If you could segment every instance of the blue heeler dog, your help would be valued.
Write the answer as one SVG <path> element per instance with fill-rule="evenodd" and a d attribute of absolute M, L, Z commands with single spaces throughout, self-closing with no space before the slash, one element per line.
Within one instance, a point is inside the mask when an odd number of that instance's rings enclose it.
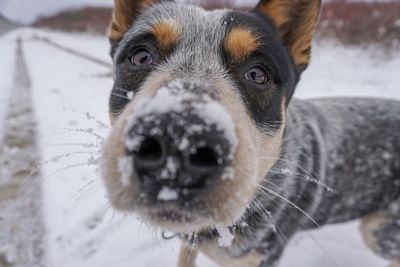
<path fill-rule="evenodd" d="M 102 173 L 111 203 L 116 209 L 137 214 L 152 226 L 174 232 L 183 239 L 179 267 L 194 267 L 197 251 L 204 253 L 222 267 L 276 267 L 287 240 L 298 231 L 307 230 L 324 225 L 362 218 L 362 233 L 367 245 L 376 253 L 392 262 L 391 267 L 400 267 L 400 103 L 388 100 L 339 98 L 307 100 L 292 100 L 293 93 L 302 73 L 309 63 L 312 37 L 317 23 L 321 2 L 317 0 L 261 0 L 251 13 L 226 10 L 206 11 L 201 8 L 169 1 L 143 0 L 115 0 L 115 9 L 109 31 L 115 81 L 110 100 L 110 114 L 113 127 L 102 154 Z"/>

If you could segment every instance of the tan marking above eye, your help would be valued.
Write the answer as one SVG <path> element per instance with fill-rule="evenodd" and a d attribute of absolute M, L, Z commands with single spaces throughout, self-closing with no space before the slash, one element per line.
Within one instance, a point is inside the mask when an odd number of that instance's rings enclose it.
<path fill-rule="evenodd" d="M 160 44 L 162 48 L 166 49 L 170 49 L 171 47 L 175 45 L 181 36 L 181 28 L 178 24 L 178 23 L 172 20 L 162 20 L 164 21 L 159 21 L 152 25 L 151 32 L 156 37 Z"/>
<path fill-rule="evenodd" d="M 224 45 L 227 52 L 235 61 L 239 62 L 246 58 L 258 48 L 259 44 L 257 36 L 249 29 L 241 27 L 237 27 L 232 29 L 226 36 Z"/>

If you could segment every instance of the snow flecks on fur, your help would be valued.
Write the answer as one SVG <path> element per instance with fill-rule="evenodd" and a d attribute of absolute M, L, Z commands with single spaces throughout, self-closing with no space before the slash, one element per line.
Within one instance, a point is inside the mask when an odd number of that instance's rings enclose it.
<path fill-rule="evenodd" d="M 222 225 L 218 225 L 215 227 L 218 232 L 219 236 L 218 241 L 218 245 L 221 247 L 229 247 L 231 246 L 234 239 L 234 235 L 233 235 L 228 227 Z"/>
<path fill-rule="evenodd" d="M 283 174 L 289 175 L 293 173 L 292 172 L 289 168 L 282 168 L 281 171 L 282 175 Z"/>
<path fill-rule="evenodd" d="M 177 190 L 172 189 L 168 187 L 164 186 L 160 191 L 157 197 L 158 200 L 164 201 L 168 201 L 177 200 L 179 195 L 177 191 Z"/>
<path fill-rule="evenodd" d="M 130 179 L 133 173 L 133 158 L 130 156 L 123 156 L 125 157 L 121 157 L 118 162 L 118 169 L 120 173 L 121 177 L 121 181 L 123 185 L 124 186 L 128 186 L 130 183 Z"/>
<path fill-rule="evenodd" d="M 144 137 L 142 136 L 136 136 L 132 138 L 126 138 L 124 139 L 125 143 L 125 146 L 128 150 L 133 151 L 137 149 L 144 139 Z"/>
<path fill-rule="evenodd" d="M 178 167 L 176 163 L 172 157 L 168 157 L 166 163 L 165 168 L 162 170 L 160 175 L 160 179 L 164 179 L 168 180 L 169 179 L 171 180 L 176 178 L 177 171 Z"/>
<path fill-rule="evenodd" d="M 227 112 L 226 108 L 219 103 L 215 101 L 208 101 L 204 103 L 198 103 L 196 106 L 196 113 L 204 120 L 207 125 L 212 125 L 212 124 L 216 125 L 218 130 L 223 131 L 225 135 L 225 138 L 230 142 L 231 148 L 230 158 L 232 158 L 234 152 L 235 152 L 238 145 L 238 140 L 235 131 L 235 127 L 231 115 Z"/>
<path fill-rule="evenodd" d="M 234 179 L 235 175 L 235 169 L 232 167 L 226 167 L 222 176 L 222 180 L 230 180 Z"/>
<path fill-rule="evenodd" d="M 184 85 L 183 80 L 174 80 L 158 89 L 154 96 L 150 97 L 142 97 L 137 103 L 134 110 L 132 120 L 133 120 L 139 117 L 144 117 L 148 115 L 155 114 L 162 114 L 175 111 L 176 112 L 182 112 L 185 108 L 185 107 L 189 102 L 197 99 L 197 95 L 194 94 L 190 91 L 194 89 L 191 87 L 184 89 Z"/>
<path fill-rule="evenodd" d="M 133 91 L 129 91 L 128 93 L 127 91 L 127 97 L 130 101 L 131 100 L 134 98 L 134 92 Z"/>
<path fill-rule="evenodd" d="M 180 143 L 179 144 L 178 149 L 182 151 L 186 150 L 189 146 L 190 145 L 189 140 L 185 137 L 183 138 L 182 138 Z"/>

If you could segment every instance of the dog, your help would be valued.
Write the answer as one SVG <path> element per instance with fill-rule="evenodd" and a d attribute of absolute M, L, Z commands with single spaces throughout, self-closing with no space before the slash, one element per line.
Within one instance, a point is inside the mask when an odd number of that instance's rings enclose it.
<path fill-rule="evenodd" d="M 350 98 L 299 100 L 292 97 L 301 75 L 309 63 L 313 36 L 317 23 L 321 4 L 319 0 L 261 0 L 250 13 L 226 9 L 207 11 L 199 7 L 168 1 L 146 0 L 116 0 L 109 33 L 114 70 L 114 84 L 110 99 L 111 132 L 104 146 L 101 163 L 102 175 L 109 199 L 115 209 L 130 213 L 134 212 L 150 225 L 179 234 L 183 241 L 178 267 L 194 267 L 197 252 L 202 252 L 222 267 L 273 267 L 278 265 L 286 243 L 296 232 L 357 219 L 362 219 L 361 231 L 367 245 L 377 254 L 391 262 L 391 267 L 400 267 L 400 103 L 389 100 Z"/>

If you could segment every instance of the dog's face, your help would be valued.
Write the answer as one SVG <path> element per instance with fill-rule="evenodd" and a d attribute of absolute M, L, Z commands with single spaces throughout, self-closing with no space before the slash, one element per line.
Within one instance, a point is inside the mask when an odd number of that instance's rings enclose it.
<path fill-rule="evenodd" d="M 238 221 L 250 203 L 260 183 L 279 155 L 285 123 L 285 109 L 294 91 L 300 72 L 308 65 L 311 39 L 319 9 L 319 1 L 281 0 L 261 1 L 251 14 L 227 10 L 205 11 L 201 8 L 169 2 L 156 2 L 140 0 L 116 0 L 113 20 L 109 32 L 114 63 L 115 83 L 110 100 L 110 110 L 113 129 L 105 145 L 102 158 L 102 172 L 111 202 L 115 208 L 125 211 L 133 211 L 156 227 L 183 232 L 192 232 L 219 225 L 231 225 Z"/>

